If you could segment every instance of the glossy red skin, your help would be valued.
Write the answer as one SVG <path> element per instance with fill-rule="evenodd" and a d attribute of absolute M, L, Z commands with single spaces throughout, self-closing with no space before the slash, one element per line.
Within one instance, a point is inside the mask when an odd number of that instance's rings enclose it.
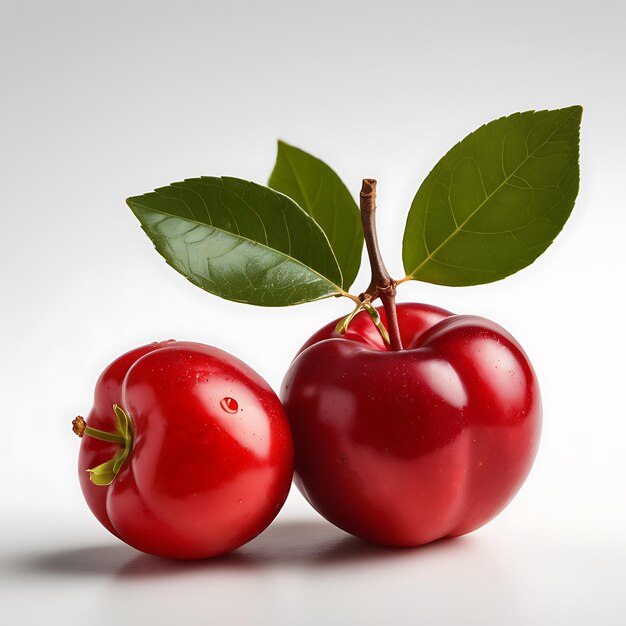
<path fill-rule="evenodd" d="M 287 497 L 293 473 L 293 450 L 288 422 L 277 396 L 263 379 L 245 364 L 223 351 L 198 343 L 168 341 L 140 347 L 120 357 L 105 370 L 97 382 L 93 408 L 87 419 L 91 427 L 114 432 L 115 422 L 112 405 L 118 403 L 131 417 L 134 435 L 132 451 L 110 486 L 98 486 L 91 483 L 87 470 L 111 458 L 119 447 L 87 436 L 83 437 L 79 456 L 79 475 L 82 489 L 90 509 L 105 527 L 128 544 L 147 553 L 181 559 L 197 559 L 215 556 L 236 549 L 263 531 L 275 517 Z M 230 413 L 220 406 L 223 397 L 232 397 L 238 402 L 238 412 Z"/>
<path fill-rule="evenodd" d="M 535 457 L 541 429 L 541 400 L 537 381 L 531 365 L 519 344 L 499 325 L 477 316 L 455 315 L 431 305 L 399 304 L 397 309 L 404 351 L 388 352 L 367 314 L 358 314 L 343 338 L 334 331 L 336 320 L 318 331 L 304 346 L 288 370 L 280 394 L 291 424 L 296 460 L 296 486 L 319 513 L 343 530 L 379 544 L 394 546 L 417 546 L 443 537 L 463 535 L 485 524 L 503 509 L 522 485 Z M 383 308 L 377 309 L 386 323 Z"/>

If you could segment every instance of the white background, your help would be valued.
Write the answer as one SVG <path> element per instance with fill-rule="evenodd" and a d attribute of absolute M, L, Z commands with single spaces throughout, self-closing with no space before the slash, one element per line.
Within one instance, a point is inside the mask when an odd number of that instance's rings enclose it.
<path fill-rule="evenodd" d="M 0 616 L 6 624 L 127 624 L 146 617 L 153 624 L 382 624 L 621 624 L 626 620 L 626 549 L 624 369 L 624 171 L 624 71 L 626 11 L 622 2 L 438 2 L 264 2 L 4 1 L 0 4 L 0 173 L 2 308 L 0 471 Z M 271 529 L 236 554 L 209 563 L 177 564 L 138 554 L 104 531 L 85 507 L 76 477 L 77 442 L 69 429 L 73 415 L 89 411 L 95 378 L 109 361 L 134 346 L 171 337 L 215 344 L 249 363 L 277 389 L 293 353 L 316 328 L 351 309 L 349 303 L 332 300 L 287 309 L 261 309 L 223 301 L 192 286 L 162 262 L 124 203 L 124 198 L 182 178 L 200 175 L 232 175 L 265 183 L 273 165 L 278 137 L 327 160 L 356 196 L 363 176 L 378 178 L 380 243 L 393 276 L 402 276 L 400 245 L 406 213 L 418 185 L 441 155 L 468 132 L 491 119 L 519 110 L 558 107 L 583 104 L 581 190 L 573 215 L 554 245 L 533 266 L 499 283 L 458 290 L 415 283 L 403 286 L 399 300 L 418 300 L 495 319 L 518 338 L 535 364 L 544 396 L 544 432 L 534 471 L 513 503 L 493 523 L 469 536 L 410 551 L 383 551 L 348 537 L 319 518 L 295 490 Z M 368 284 L 364 266 L 354 291 Z"/>

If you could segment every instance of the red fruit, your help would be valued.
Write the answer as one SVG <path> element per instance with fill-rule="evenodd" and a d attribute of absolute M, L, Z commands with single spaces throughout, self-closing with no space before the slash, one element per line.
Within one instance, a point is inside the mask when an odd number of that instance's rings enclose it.
<path fill-rule="evenodd" d="M 120 454 L 124 446 L 87 436 L 83 437 L 79 457 L 79 474 L 82 490 L 91 510 L 104 526 L 121 539 L 137 549 L 156 555 L 184 559 L 211 557 L 237 548 L 263 531 L 278 513 L 288 494 L 293 470 L 293 451 L 288 423 L 279 400 L 265 381 L 248 366 L 222 350 L 196 343 L 168 341 L 140 347 L 118 358 L 104 371 L 96 385 L 94 406 L 88 417 L 87 435 L 95 429 L 112 433 L 117 430 L 113 405 L 119 405 L 131 419 L 132 443 L 128 455 L 109 485 L 93 484 L 88 471 Z"/>
<path fill-rule="evenodd" d="M 399 304 L 397 310 L 404 351 L 389 352 L 367 314 L 359 313 L 343 337 L 335 333 L 335 321 L 321 329 L 307 342 L 286 373 L 281 394 L 291 425 L 295 449 L 297 486 L 318 512 L 345 531 L 377 543 L 396 546 L 415 546 L 448 536 L 459 536 L 478 528 L 500 512 L 520 488 L 531 467 L 538 446 L 541 424 L 541 403 L 539 389 L 531 364 L 515 339 L 495 323 L 476 316 L 454 315 L 439 308 L 420 304 Z M 386 324 L 383 307 L 378 311 Z"/>

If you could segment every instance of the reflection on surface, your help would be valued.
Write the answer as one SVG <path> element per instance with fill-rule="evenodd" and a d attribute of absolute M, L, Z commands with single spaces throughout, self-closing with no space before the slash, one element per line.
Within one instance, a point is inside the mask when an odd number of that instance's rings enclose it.
<path fill-rule="evenodd" d="M 448 549 L 451 543 L 461 544 L 462 539 L 443 540 L 417 549 L 392 548 L 375 545 L 352 536 L 321 520 L 319 521 L 296 521 L 277 523 L 266 530 L 262 535 L 240 550 L 256 560 L 267 562 L 267 566 L 291 564 L 305 567 L 360 564 L 389 563 L 426 554 L 434 550 L 440 551 Z"/>
<path fill-rule="evenodd" d="M 278 520 L 256 539 L 234 553 L 206 561 L 182 562 L 144 555 L 110 538 L 108 545 L 36 552 L 14 559 L 12 585 L 23 596 L 33 580 L 40 580 L 37 594 L 50 612 L 66 618 L 66 623 L 88 623 L 93 626 L 131 623 L 136 619 L 152 626 L 176 624 L 243 624 L 302 625 L 326 623 L 364 624 L 399 623 L 465 623 L 454 606 L 463 607 L 464 613 L 475 604 L 477 591 L 520 615 L 518 588 L 498 550 L 477 534 L 456 539 L 443 540 L 415 549 L 393 549 L 373 545 L 350 536 L 321 519 Z M 40 614 L 36 606 L 21 602 L 20 616 Z M 390 619 L 379 621 L 384 614 Z"/>
<path fill-rule="evenodd" d="M 108 576 L 114 573 L 137 556 L 137 551 L 123 544 L 114 544 L 105 546 L 74 548 L 49 552 L 24 560 L 17 569 L 24 573 L 35 573 L 74 576 Z"/>
<path fill-rule="evenodd" d="M 287 520 L 274 523 L 265 532 L 237 551 L 217 558 L 197 561 L 180 561 L 156 557 L 141 553 L 121 543 L 104 546 L 74 548 L 50 552 L 24 560 L 19 568 L 23 573 L 46 573 L 55 575 L 109 577 L 129 579 L 234 570 L 251 570 L 279 568 L 294 566 L 305 568 L 320 566 L 385 563 L 421 557 L 437 552 L 444 552 L 459 548 L 467 540 L 463 538 L 441 540 L 417 549 L 390 548 L 374 545 L 347 534 L 322 520 L 316 521 Z"/>

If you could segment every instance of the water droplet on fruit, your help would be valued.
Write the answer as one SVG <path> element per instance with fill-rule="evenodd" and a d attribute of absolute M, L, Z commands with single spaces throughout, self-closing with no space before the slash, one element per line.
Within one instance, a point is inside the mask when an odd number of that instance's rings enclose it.
<path fill-rule="evenodd" d="M 233 414 L 237 412 L 239 407 L 237 402 L 234 398 L 230 397 L 223 397 L 220 402 L 222 409 L 229 413 Z"/>

